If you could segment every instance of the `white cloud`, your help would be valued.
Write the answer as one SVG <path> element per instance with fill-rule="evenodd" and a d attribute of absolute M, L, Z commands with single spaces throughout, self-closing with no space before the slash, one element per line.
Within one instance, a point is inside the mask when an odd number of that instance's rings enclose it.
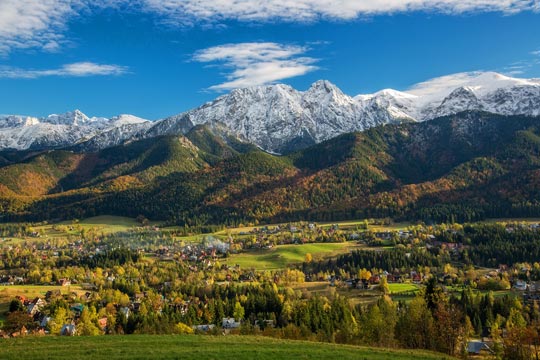
<path fill-rule="evenodd" d="M 65 24 L 65 19 L 73 15 L 73 9 L 69 0 L 0 0 L 0 53 L 6 53 L 15 48 L 41 48 L 47 50 L 54 50 L 63 39 L 61 32 L 64 28 Z"/>
<path fill-rule="evenodd" d="M 310 57 L 302 56 L 310 49 L 300 46 L 286 45 L 268 42 L 256 42 L 254 43 L 247 43 L 229 44 L 213 47 L 199 51 L 194 55 L 193 60 L 204 63 L 217 63 L 231 72 L 226 75 L 227 82 L 209 87 L 213 90 L 224 90 L 268 84 L 281 80 L 306 74 L 317 69 L 314 64 L 317 60 Z"/>
<path fill-rule="evenodd" d="M 0 0 L 0 55 L 6 55 L 14 49 L 40 49 L 46 51 L 57 51 L 65 41 L 64 33 L 70 20 L 85 15 L 91 15 L 95 10 L 105 8 L 116 8 L 120 9 L 119 5 L 129 4 L 129 0 Z"/>
<path fill-rule="evenodd" d="M 495 12 L 514 13 L 529 10 L 535 11 L 540 10 L 540 6 L 536 0 L 293 0 L 150 0 L 142 0 L 146 8 L 169 16 L 171 21 L 176 21 L 180 23 L 189 22 L 189 17 L 193 17 L 199 20 L 211 20 L 233 19 L 243 21 L 267 21 L 271 20 L 294 21 L 312 21 L 323 18 L 347 20 L 359 17 L 403 12 L 422 11 L 458 14 L 469 12 Z"/>
<path fill-rule="evenodd" d="M 533 51 L 532 50 L 531 55 L 537 56 L 540 56 L 540 50 L 535 50 L 537 51 Z"/>
<path fill-rule="evenodd" d="M 149 12 L 158 14 L 165 22 L 176 25 L 187 26 L 197 23 L 213 23 L 223 20 L 235 20 L 251 22 L 272 21 L 315 21 L 322 18 L 326 19 L 349 20 L 364 16 L 399 13 L 415 11 L 438 12 L 453 14 L 472 12 L 501 12 L 509 14 L 524 11 L 540 11 L 539 0 L 0 0 L 0 54 L 7 54 L 14 49 L 36 48 L 48 51 L 57 51 L 65 40 L 63 35 L 70 21 L 78 17 L 89 15 L 101 8 L 112 8 L 122 11 Z"/>
<path fill-rule="evenodd" d="M 0 67 L 0 78 L 25 79 L 33 79 L 43 77 L 57 76 L 68 77 L 84 77 L 93 76 L 116 75 L 120 75 L 127 72 L 127 68 L 122 66 L 114 65 L 106 65 L 89 62 L 79 62 L 77 63 L 67 64 L 58 69 L 36 70 L 32 70 L 10 67 Z"/>

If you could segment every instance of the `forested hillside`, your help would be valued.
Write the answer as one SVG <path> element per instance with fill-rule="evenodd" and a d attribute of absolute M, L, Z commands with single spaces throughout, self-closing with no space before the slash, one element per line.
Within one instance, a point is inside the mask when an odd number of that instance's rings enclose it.
<path fill-rule="evenodd" d="M 0 154 L 0 211 L 3 221 L 27 219 L 32 220 L 77 218 L 105 214 L 136 216 L 141 214 L 151 219 L 167 220 L 172 223 L 195 225 L 224 223 L 231 224 L 305 219 L 326 220 L 366 217 L 386 217 L 420 219 L 426 221 L 467 221 L 499 216 L 540 216 L 540 180 L 540 123 L 537 117 L 503 116 L 477 112 L 467 112 L 426 122 L 382 126 L 360 133 L 346 134 L 301 151 L 281 156 L 266 153 L 252 146 L 214 136 L 211 131 L 203 126 L 196 127 L 185 136 L 153 138 L 130 143 L 94 153 L 79 153 L 70 149 L 33 154 Z"/>

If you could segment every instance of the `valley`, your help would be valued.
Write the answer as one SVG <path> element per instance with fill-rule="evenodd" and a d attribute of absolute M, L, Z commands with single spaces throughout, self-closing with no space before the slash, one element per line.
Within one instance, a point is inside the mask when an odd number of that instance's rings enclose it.
<path fill-rule="evenodd" d="M 472 301 L 471 317 L 475 317 L 474 333 L 478 336 L 490 325 L 476 315 L 475 304 L 479 301 L 490 301 L 499 315 L 522 299 L 526 302 L 540 273 L 535 260 L 540 239 L 538 220 L 517 221 L 511 218 L 472 224 L 427 225 L 420 223 L 394 223 L 387 219 L 369 219 L 328 223 L 293 222 L 259 226 L 220 229 L 204 234 L 182 234 L 185 229 L 136 219 L 102 216 L 94 218 L 51 224 L 6 224 L 1 226 L 0 270 L 3 275 L 0 285 L 0 318 L 6 330 L 24 324 L 26 334 L 65 334 L 60 322 L 74 323 L 79 335 L 142 333 L 155 334 L 185 333 L 214 334 L 224 315 L 243 318 L 233 328 L 223 327 L 228 334 L 250 334 L 289 339 L 323 340 L 332 334 L 339 343 L 394 345 L 406 334 L 396 328 L 395 338 L 373 338 L 364 331 L 397 326 L 388 319 L 377 325 L 371 319 L 382 305 L 389 316 L 406 316 L 393 313 L 395 306 L 414 307 L 433 290 L 442 297 L 438 301 Z M 333 324 L 331 308 L 361 319 L 363 325 L 347 337 L 338 323 Z M 304 306 L 313 306 L 312 321 L 330 321 L 332 333 L 319 327 L 322 323 L 312 323 L 312 333 L 301 327 L 308 320 L 297 318 Z M 35 323 L 13 317 L 19 306 L 32 312 Z M 330 313 L 316 315 L 317 306 L 328 307 Z M 420 352 L 408 352 L 411 359 L 423 358 Z M 173 347 L 160 356 L 173 356 L 177 350 Z M 509 253 L 504 244 L 514 242 L 514 249 Z M 51 340 L 31 340 L 46 346 Z M 262 326 L 257 319 L 264 316 L 267 326 Z M 493 244 L 488 249 L 482 245 L 486 239 Z M 185 338 L 198 343 L 212 340 Z M 209 311 L 202 319 L 196 313 L 200 311 Z M 114 335 L 111 341 L 127 341 Z M 208 299 L 209 292 L 222 295 Z M 148 341 L 170 341 L 159 337 Z M 278 303 L 257 303 L 264 299 Z M 232 291 L 234 302 L 228 300 Z"/>

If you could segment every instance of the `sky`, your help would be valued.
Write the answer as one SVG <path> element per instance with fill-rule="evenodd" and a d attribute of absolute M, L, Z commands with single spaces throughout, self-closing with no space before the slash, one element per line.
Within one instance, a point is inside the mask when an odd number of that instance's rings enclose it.
<path fill-rule="evenodd" d="M 0 114 L 17 114 L 39 116 L 79 109 L 90 116 L 111 116 L 127 113 L 154 120 L 192 109 L 235 88 L 284 82 L 302 91 L 319 79 L 329 80 L 350 95 L 370 93 L 386 88 L 405 90 L 420 82 L 450 74 L 474 71 L 495 71 L 516 77 L 540 77 L 540 0 L 202 0 L 0 0 Z"/>

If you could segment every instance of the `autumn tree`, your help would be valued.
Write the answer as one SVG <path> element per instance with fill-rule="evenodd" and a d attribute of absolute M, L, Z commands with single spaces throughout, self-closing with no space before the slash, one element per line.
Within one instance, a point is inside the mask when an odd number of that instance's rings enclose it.
<path fill-rule="evenodd" d="M 401 346 L 408 348 L 429 349 L 433 349 L 433 336 L 435 329 L 433 316 L 424 297 L 420 296 L 416 296 L 409 304 L 407 308 L 400 312 L 400 316 L 396 325 L 396 336 Z"/>
<path fill-rule="evenodd" d="M 239 321 L 243 320 L 244 319 L 245 311 L 244 307 L 239 303 L 241 302 L 236 301 L 234 307 L 233 317 Z"/>
<path fill-rule="evenodd" d="M 379 286 L 379 290 L 385 295 L 391 294 L 390 293 L 390 291 L 388 283 L 387 278 L 386 276 L 381 276 Z"/>

